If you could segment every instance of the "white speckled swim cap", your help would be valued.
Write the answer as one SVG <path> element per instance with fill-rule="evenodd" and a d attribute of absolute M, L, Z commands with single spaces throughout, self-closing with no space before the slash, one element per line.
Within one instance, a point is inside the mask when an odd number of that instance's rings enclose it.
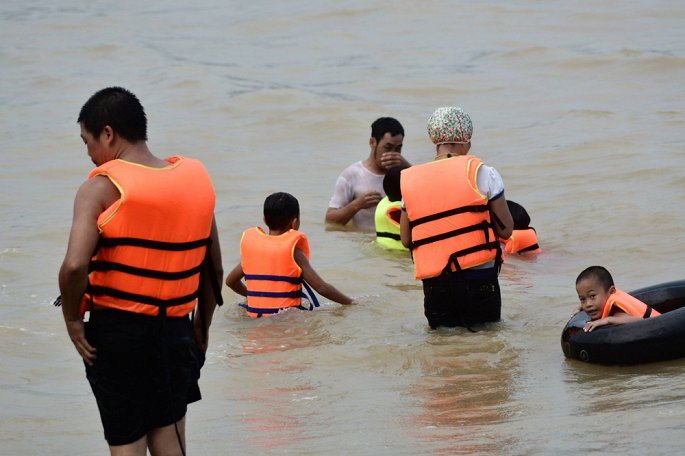
<path fill-rule="evenodd" d="M 473 128 L 470 116 L 457 107 L 440 107 L 429 118 L 427 124 L 427 128 L 429 136 L 433 143 L 437 145 L 448 143 L 457 143 L 464 144 L 470 142 L 472 136 Z"/>

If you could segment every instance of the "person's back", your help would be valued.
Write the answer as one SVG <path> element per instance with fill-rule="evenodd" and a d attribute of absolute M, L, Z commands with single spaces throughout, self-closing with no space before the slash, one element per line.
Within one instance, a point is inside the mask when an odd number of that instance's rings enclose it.
<path fill-rule="evenodd" d="M 124 281 L 120 272 L 107 265 L 119 264 L 129 268 L 156 271 L 168 269 L 176 272 L 192 270 L 203 262 L 207 243 L 202 241 L 209 239 L 215 199 L 214 191 L 205 168 L 199 161 L 182 157 L 167 158 L 167 166 L 162 168 L 142 167 L 126 161 L 112 160 L 91 171 L 90 177 L 106 176 L 119 187 L 126 190 L 126 197 L 100 214 L 98 221 L 101 237 L 96 261 L 91 263 L 90 290 L 84 303 L 154 316 L 158 314 L 161 304 L 169 316 L 184 316 L 189 314 L 195 306 L 199 272 L 187 277 L 166 281 L 130 272 Z M 141 303 L 120 297 L 121 294 L 144 295 L 149 303 Z M 164 250 L 162 244 L 187 247 Z M 169 305 L 156 296 L 177 300 Z M 189 193 L 186 186 L 193 182 L 193 192 Z M 107 290 L 118 290 L 114 294 Z"/>
<path fill-rule="evenodd" d="M 241 262 L 227 275 L 226 284 L 237 293 L 246 297 L 246 303 L 242 305 L 250 317 L 257 318 L 273 315 L 293 307 L 305 310 L 311 310 L 319 304 L 312 292 L 308 297 L 301 288 L 308 283 L 320 294 L 342 304 L 349 304 L 353 301 L 319 277 L 309 263 L 310 254 L 309 243 L 305 234 L 299 231 L 299 203 L 293 196 L 287 193 L 280 192 L 268 196 L 264 203 L 264 220 L 268 227 L 268 233 L 258 227 L 249 228 L 243 234 L 240 245 Z M 310 299 L 310 304 L 308 308 L 302 306 L 301 301 L 303 297 Z"/>
<path fill-rule="evenodd" d="M 241 261 L 247 292 L 247 301 L 245 305 L 248 316 L 255 318 L 271 315 L 291 307 L 301 307 L 301 298 L 306 297 L 302 290 L 301 270 L 295 259 L 295 249 L 302 251 L 309 259 L 309 243 L 305 234 L 294 229 L 289 229 L 283 233 L 275 234 L 266 233 L 258 227 L 248 229 L 244 232 L 240 243 Z"/>

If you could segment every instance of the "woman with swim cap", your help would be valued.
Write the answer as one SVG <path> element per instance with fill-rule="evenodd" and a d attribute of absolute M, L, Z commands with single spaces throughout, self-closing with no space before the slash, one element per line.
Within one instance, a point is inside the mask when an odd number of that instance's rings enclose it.
<path fill-rule="evenodd" d="M 443 107 L 437 109 L 428 120 L 427 128 L 430 139 L 436 145 L 434 161 L 402 170 L 401 187 L 404 206 L 401 218 L 401 240 L 404 245 L 411 248 L 415 265 L 415 277 L 423 282 L 425 315 L 431 328 L 461 326 L 469 328 L 474 324 L 499 321 L 501 313 L 501 298 L 498 277 L 501 261 L 499 238 L 509 238 L 513 228 L 513 221 L 504 196 L 504 183 L 496 169 L 486 165 L 477 157 L 469 154 L 473 129 L 471 118 L 458 107 Z"/>

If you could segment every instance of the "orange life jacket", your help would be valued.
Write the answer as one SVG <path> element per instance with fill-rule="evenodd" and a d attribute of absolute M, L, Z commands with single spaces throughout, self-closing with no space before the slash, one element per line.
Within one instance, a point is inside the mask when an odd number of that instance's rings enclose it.
<path fill-rule="evenodd" d="M 500 240 L 505 243 L 505 253 L 510 254 L 517 253 L 521 254 L 526 253 L 540 253 L 541 249 L 539 246 L 536 232 L 534 228 L 530 227 L 526 229 L 513 230 L 512 234 L 508 240 Z"/>
<path fill-rule="evenodd" d="M 601 318 L 605 318 L 609 316 L 615 308 L 619 308 L 628 314 L 636 317 L 645 318 L 654 317 L 662 314 L 636 298 L 620 290 L 616 289 L 616 292 L 610 294 L 603 310 Z"/>
<path fill-rule="evenodd" d="M 95 253 L 90 262 L 89 282 L 81 309 L 83 315 L 91 304 L 125 311 L 149 315 L 186 316 L 194 309 L 199 295 L 200 273 L 206 260 L 215 204 L 215 192 L 205 167 L 197 160 L 180 157 L 166 158 L 170 165 L 164 168 L 153 168 L 121 160 L 112 160 L 94 169 L 88 177 L 107 176 L 121 193 L 120 199 L 99 215 L 97 225 L 101 236 Z"/>
<path fill-rule="evenodd" d="M 440 160 L 407 168 L 401 172 L 401 189 L 411 230 L 413 259 L 415 264 L 415 278 L 420 279 L 434 277 L 441 274 L 449 264 L 452 270 L 470 268 L 495 260 L 498 264 L 502 256 L 498 238 L 495 234 L 491 223 L 487 196 L 478 191 L 476 176 L 482 162 L 476 156 L 464 155 Z"/>
<path fill-rule="evenodd" d="M 245 231 L 242 236 L 240 246 L 242 267 L 245 277 L 247 292 L 247 302 L 244 306 L 250 317 L 256 318 L 277 313 L 283 309 L 291 307 L 297 307 L 305 309 L 301 305 L 301 298 L 306 296 L 302 291 L 302 270 L 296 262 L 294 256 L 296 248 L 301 249 L 308 259 L 310 254 L 308 241 L 305 234 L 296 230 L 290 230 L 283 234 L 274 236 L 266 233 L 258 226 Z M 310 291 L 315 306 L 319 305 Z"/>

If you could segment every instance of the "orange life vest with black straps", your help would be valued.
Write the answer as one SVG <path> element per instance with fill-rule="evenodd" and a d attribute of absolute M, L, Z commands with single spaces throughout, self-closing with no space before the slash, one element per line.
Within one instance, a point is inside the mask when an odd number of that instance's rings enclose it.
<path fill-rule="evenodd" d="M 302 291 L 302 270 L 296 262 L 294 257 L 296 248 L 301 249 L 308 259 L 310 255 L 308 239 L 305 234 L 296 230 L 291 230 L 280 235 L 270 235 L 266 233 L 258 226 L 247 230 L 243 233 L 240 244 L 241 262 L 247 289 L 247 302 L 244 306 L 249 316 L 255 318 L 275 314 L 286 308 L 295 307 L 305 309 L 301 305 L 301 298 L 306 296 Z M 318 307 L 318 301 L 313 304 Z"/>
<path fill-rule="evenodd" d="M 504 253 L 509 254 L 517 253 L 521 254 L 526 253 L 539 253 L 542 251 L 539 246 L 536 232 L 534 228 L 530 227 L 526 229 L 514 229 L 509 239 L 506 240 L 500 239 L 505 245 Z"/>
<path fill-rule="evenodd" d="M 449 264 L 452 270 L 470 268 L 493 261 L 501 262 L 501 251 L 498 237 L 494 232 L 490 216 L 487 196 L 479 191 L 477 185 L 477 174 L 482 162 L 476 156 L 464 155 L 440 160 L 407 168 L 401 172 L 401 189 L 411 231 L 413 260 L 415 264 L 415 278 L 420 279 L 435 277 L 441 274 Z"/>
<path fill-rule="evenodd" d="M 89 267 L 89 282 L 81 309 L 83 314 L 91 304 L 152 316 L 160 314 L 175 317 L 187 316 L 194 309 L 199 295 L 200 275 L 206 261 L 215 204 L 215 192 L 205 167 L 197 160 L 177 156 L 168 158 L 169 166 L 162 168 L 154 168 L 121 160 L 112 160 L 94 169 L 88 177 L 105 176 L 120 190 L 121 198 L 98 216 L 97 224 L 101 237 Z"/>
<path fill-rule="evenodd" d="M 603 310 L 601 318 L 605 318 L 611 315 L 612 311 L 618 308 L 630 315 L 641 318 L 648 318 L 662 315 L 650 306 L 630 295 L 620 290 L 616 289 L 615 292 L 610 294 Z"/>

